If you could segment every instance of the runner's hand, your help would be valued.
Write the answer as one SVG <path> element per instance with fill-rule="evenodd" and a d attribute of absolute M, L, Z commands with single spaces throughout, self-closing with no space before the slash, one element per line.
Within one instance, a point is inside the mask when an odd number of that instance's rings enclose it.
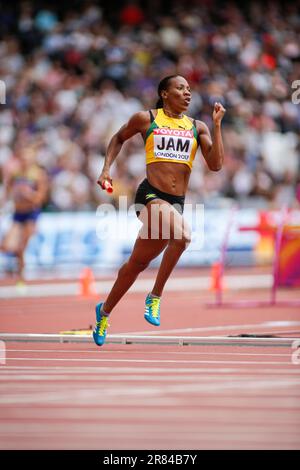
<path fill-rule="evenodd" d="M 219 101 L 214 104 L 213 117 L 214 124 L 221 124 L 222 119 L 226 111 L 226 110 Z"/>
<path fill-rule="evenodd" d="M 106 172 L 102 172 L 99 177 L 97 181 L 97 183 L 101 188 L 102 189 L 106 189 L 105 186 L 105 182 L 108 182 L 112 187 L 112 180 L 108 173 Z"/>

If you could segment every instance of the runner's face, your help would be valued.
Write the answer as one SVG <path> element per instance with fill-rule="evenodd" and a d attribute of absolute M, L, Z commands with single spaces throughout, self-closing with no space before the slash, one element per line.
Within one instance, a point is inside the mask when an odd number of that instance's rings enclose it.
<path fill-rule="evenodd" d="M 171 110 L 177 111 L 181 112 L 187 110 L 191 100 L 191 90 L 189 84 L 183 77 L 179 76 L 171 79 L 168 85 L 168 89 L 162 91 L 162 97 Z"/>

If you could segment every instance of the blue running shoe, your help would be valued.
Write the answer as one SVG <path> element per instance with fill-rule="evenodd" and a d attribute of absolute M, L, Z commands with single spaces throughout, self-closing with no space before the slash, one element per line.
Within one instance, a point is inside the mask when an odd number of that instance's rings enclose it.
<path fill-rule="evenodd" d="M 100 313 L 103 302 L 98 304 L 97 304 L 95 309 L 96 313 L 96 323 L 95 327 L 93 331 L 93 337 L 94 341 L 98 346 L 102 346 L 104 344 L 106 337 L 106 330 L 108 326 L 108 317 L 103 315 Z"/>
<path fill-rule="evenodd" d="M 149 293 L 146 298 L 145 305 L 145 310 L 144 317 L 147 321 L 153 325 L 158 326 L 160 326 L 160 298 L 158 297 L 151 297 Z"/>

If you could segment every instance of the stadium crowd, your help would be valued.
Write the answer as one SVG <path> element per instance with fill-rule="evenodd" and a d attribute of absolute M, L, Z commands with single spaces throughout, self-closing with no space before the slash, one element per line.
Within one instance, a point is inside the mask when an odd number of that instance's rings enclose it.
<path fill-rule="evenodd" d="M 297 2 L 250 2 L 241 7 L 233 1 L 225 4 L 217 1 L 160 1 L 141 2 L 112 2 L 108 5 L 93 1 L 57 2 L 21 2 L 0 8 L 0 78 L 6 87 L 6 104 L 0 104 L 0 198 L 3 203 L 5 174 L 26 146 L 34 150 L 38 163 L 46 169 L 50 179 L 50 189 L 44 210 L 72 211 L 93 210 L 102 202 L 107 202 L 112 199 L 95 184 L 102 166 L 106 146 L 113 133 L 137 110 L 154 108 L 157 97 L 157 85 L 162 77 L 176 73 L 184 76 L 191 84 L 193 96 L 188 115 L 203 120 L 211 128 L 213 103 L 220 100 L 227 110 L 223 123 L 223 134 L 225 150 L 225 163 L 221 172 L 210 172 L 199 153 L 192 175 L 186 201 L 204 203 L 210 207 L 224 206 L 234 198 L 244 206 L 277 207 L 285 203 L 295 207 L 300 204 L 300 105 L 291 99 L 298 94 L 291 84 L 300 78 L 300 11 Z M 132 204 L 135 189 L 146 173 L 142 138 L 137 136 L 124 145 L 112 171 L 114 186 L 113 200 L 116 205 L 119 195 L 127 195 Z"/>

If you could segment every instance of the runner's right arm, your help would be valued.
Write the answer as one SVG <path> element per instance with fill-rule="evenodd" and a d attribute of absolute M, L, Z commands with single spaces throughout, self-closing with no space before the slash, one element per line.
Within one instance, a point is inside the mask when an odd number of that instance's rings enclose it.
<path fill-rule="evenodd" d="M 124 142 L 136 134 L 140 132 L 142 133 L 146 131 L 150 124 L 150 119 L 148 111 L 140 111 L 132 116 L 127 123 L 122 126 L 116 134 L 115 133 L 109 142 L 102 171 L 97 181 L 101 188 L 103 184 L 107 179 L 111 184 L 112 182 L 110 175 L 110 168 L 120 151 Z"/>

